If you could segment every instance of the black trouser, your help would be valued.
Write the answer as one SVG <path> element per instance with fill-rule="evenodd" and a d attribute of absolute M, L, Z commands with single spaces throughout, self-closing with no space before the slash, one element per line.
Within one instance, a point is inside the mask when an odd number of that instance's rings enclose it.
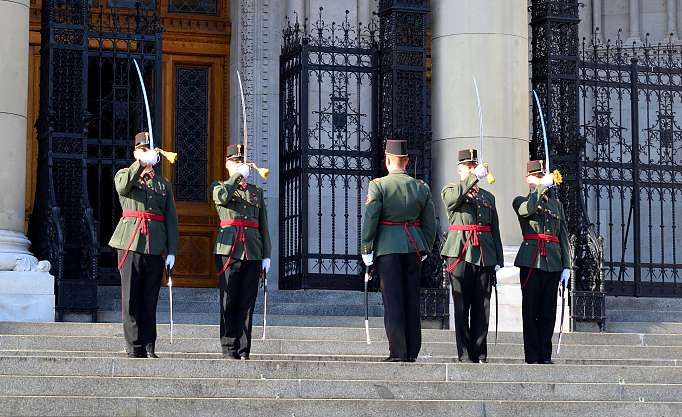
<path fill-rule="evenodd" d="M 494 267 L 482 267 L 466 262 L 460 262 L 449 275 L 454 305 L 455 321 L 455 329 L 457 352 L 459 360 L 477 362 L 487 360 L 487 339 L 489 323 L 491 290 L 494 278 Z M 450 258 L 446 258 L 448 265 L 456 260 Z"/>
<path fill-rule="evenodd" d="M 150 255 L 129 251 L 120 271 L 121 279 L 121 298 L 123 330 L 127 345 L 127 352 L 132 353 L 142 353 L 145 349 L 153 351 L 156 338 L 156 312 L 158 299 L 164 268 L 164 261 L 161 255 Z M 120 263 L 125 251 L 118 249 L 118 258 Z"/>
<path fill-rule="evenodd" d="M 253 312 L 258 291 L 262 260 L 238 260 L 233 262 L 219 278 L 221 315 L 220 320 L 220 332 L 223 354 L 237 358 L 242 357 L 249 357 L 251 345 L 252 324 Z M 228 256 L 216 255 L 216 263 L 218 270 L 222 269 L 224 263 L 228 260 Z"/>
<path fill-rule="evenodd" d="M 384 323 L 389 345 L 390 357 L 404 360 L 417 358 L 421 345 L 420 285 L 421 271 L 421 261 L 415 252 L 406 254 L 389 254 L 380 256 L 375 260 L 380 280 L 380 286 L 384 307 Z"/>
<path fill-rule="evenodd" d="M 557 305 L 557 293 L 561 275 L 561 271 L 555 272 L 547 272 L 534 268 L 524 287 L 523 283 L 528 275 L 529 269 L 523 267 L 519 269 L 522 286 L 522 312 L 525 361 L 529 363 L 546 362 L 551 360 L 552 350 L 552 338 L 555 326 Z"/>

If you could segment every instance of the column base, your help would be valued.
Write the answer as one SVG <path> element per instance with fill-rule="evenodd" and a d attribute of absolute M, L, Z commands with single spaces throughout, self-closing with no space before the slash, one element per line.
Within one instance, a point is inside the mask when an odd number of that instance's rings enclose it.
<path fill-rule="evenodd" d="M 22 233 L 0 229 L 0 321 L 31 321 L 52 322 L 55 318 L 54 278 L 49 272 L 51 266 L 48 261 L 38 261 L 28 250 L 30 242 Z"/>

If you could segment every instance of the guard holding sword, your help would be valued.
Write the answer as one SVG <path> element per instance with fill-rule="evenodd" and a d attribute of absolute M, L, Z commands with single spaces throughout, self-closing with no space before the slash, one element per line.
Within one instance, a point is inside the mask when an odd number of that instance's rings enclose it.
<path fill-rule="evenodd" d="M 244 146 L 240 144 L 227 146 L 225 165 L 229 176 L 227 181 L 216 181 L 211 186 L 212 194 L 220 219 L 220 226 L 215 247 L 216 262 L 219 278 L 221 314 L 220 319 L 220 332 L 223 357 L 230 359 L 249 359 L 251 344 L 253 310 L 257 296 L 259 281 L 265 277 L 270 267 L 271 246 L 266 208 L 262 188 L 246 182 L 252 172 L 252 167 L 244 162 Z"/>
<path fill-rule="evenodd" d="M 552 339 L 556 318 L 556 304 L 558 287 L 560 282 L 565 286 L 570 276 L 571 261 L 569 255 L 569 244 L 566 219 L 561 202 L 549 194 L 549 189 L 560 181 L 560 174 L 547 173 L 545 160 L 534 160 L 527 163 L 527 181 L 530 191 L 528 195 L 516 197 L 513 202 L 513 207 L 517 214 L 524 240 L 516 257 L 515 265 L 520 268 L 520 275 L 522 294 L 522 311 L 525 361 L 531 364 L 536 363 L 551 364 L 552 346 Z"/>
<path fill-rule="evenodd" d="M 115 186 L 123 212 L 108 245 L 118 251 L 118 268 L 121 276 L 122 320 L 128 356 L 138 358 L 148 357 L 155 358 L 156 324 L 156 310 L 164 266 L 170 270 L 174 266 L 178 237 L 178 225 L 171 183 L 154 171 L 154 165 L 159 161 L 159 150 L 150 148 L 150 135 L 146 132 L 136 134 L 134 152 L 135 162 L 117 172 L 114 179 Z"/>
<path fill-rule="evenodd" d="M 362 258 L 367 267 L 377 265 L 384 308 L 384 322 L 389 344 L 389 357 L 384 361 L 395 362 L 415 362 L 421 347 L 420 282 L 422 261 L 430 251 L 434 243 L 436 234 L 434 207 L 428 185 L 410 176 L 405 170 L 408 163 L 407 142 L 403 140 L 386 140 L 385 163 L 389 175 L 370 181 L 362 227 Z"/>
<path fill-rule="evenodd" d="M 477 149 L 465 149 L 458 152 L 458 171 L 460 180 L 446 185 L 442 191 L 442 199 L 447 211 L 449 223 L 447 238 L 441 253 L 445 261 L 445 268 L 449 278 L 454 304 L 457 353 L 460 361 L 487 362 L 487 342 L 490 308 L 490 299 L 492 288 L 495 284 L 495 274 L 504 264 L 503 249 L 500 236 L 498 217 L 494 195 L 480 187 L 479 181 L 489 176 L 487 168 L 478 162 Z"/>

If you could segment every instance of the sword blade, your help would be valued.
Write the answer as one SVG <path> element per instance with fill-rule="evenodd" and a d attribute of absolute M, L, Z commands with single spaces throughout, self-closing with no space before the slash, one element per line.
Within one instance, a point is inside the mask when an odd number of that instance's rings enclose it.
<path fill-rule="evenodd" d="M 479 128 L 480 144 L 479 155 L 478 155 L 480 164 L 484 162 L 483 157 L 484 137 L 483 128 L 484 124 L 483 119 L 483 114 L 478 85 L 477 81 L 475 77 L 473 77 L 473 81 L 475 89 L 479 119 Z"/>
<path fill-rule="evenodd" d="M 243 123 L 243 136 L 244 156 L 243 160 L 245 164 L 247 161 L 247 144 L 248 140 L 247 125 L 246 113 L 245 100 L 242 82 L 239 70 L 236 70 L 238 81 L 240 93 L 242 113 Z"/>
<path fill-rule="evenodd" d="M 370 275 L 368 269 L 365 274 L 364 284 L 365 306 L 365 318 L 364 325 L 365 323 L 366 342 L 368 345 L 372 343 L 370 338 L 368 318 L 369 314 L 368 291 L 368 283 L 370 279 Z"/>
<path fill-rule="evenodd" d="M 265 275 L 264 278 L 264 301 L 263 322 L 263 329 L 262 340 L 265 340 L 266 336 L 267 320 L 267 302 L 268 298 L 267 283 L 267 275 Z"/>
<path fill-rule="evenodd" d="M 563 325 L 565 310 L 565 293 L 566 289 L 565 285 L 562 284 L 561 291 L 561 302 L 562 304 L 561 309 L 560 324 L 560 328 L 557 346 L 557 355 L 559 355 L 561 349 L 561 345 L 563 330 Z"/>
<path fill-rule="evenodd" d="M 148 130 L 150 142 L 150 149 L 155 149 L 152 125 L 152 121 L 150 112 L 150 108 L 146 90 L 144 82 L 140 68 L 137 62 L 137 60 L 133 59 L 133 62 L 135 66 L 143 96 L 145 104 L 146 113 L 148 126 Z"/>
<path fill-rule="evenodd" d="M 533 90 L 535 101 L 537 105 L 539 114 L 540 116 L 543 134 L 544 147 L 545 153 L 545 157 L 546 161 L 545 162 L 546 170 L 549 174 L 550 170 L 549 160 L 548 139 L 546 125 L 543 112 L 541 103 L 538 96 L 537 91 Z"/>
<path fill-rule="evenodd" d="M 172 345 L 173 341 L 173 305 L 172 286 L 173 288 L 171 272 L 170 268 L 167 268 L 168 274 L 168 284 L 167 284 L 169 291 L 169 299 L 170 321 L 170 342 Z"/>

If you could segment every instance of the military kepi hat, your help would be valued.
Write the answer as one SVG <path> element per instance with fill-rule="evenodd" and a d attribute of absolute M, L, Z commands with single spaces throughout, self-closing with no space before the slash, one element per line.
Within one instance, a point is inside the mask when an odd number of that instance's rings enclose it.
<path fill-rule="evenodd" d="M 408 155 L 407 145 L 407 141 L 403 140 L 387 140 L 385 147 L 385 154 L 387 155 L 401 157 L 407 157 Z"/>
<path fill-rule="evenodd" d="M 146 146 L 149 147 L 150 145 L 150 141 L 148 132 L 141 132 L 137 134 L 136 134 L 134 138 L 135 148 L 142 146 Z"/>
<path fill-rule="evenodd" d="M 477 150 L 472 148 L 464 149 L 459 151 L 458 156 L 458 164 L 464 164 L 468 163 L 477 164 L 478 160 Z"/>
<path fill-rule="evenodd" d="M 226 159 L 231 159 L 235 160 L 238 159 L 242 159 L 243 161 L 244 155 L 244 146 L 241 144 L 232 144 L 227 146 L 226 151 Z"/>
<path fill-rule="evenodd" d="M 532 160 L 527 163 L 527 175 L 543 174 L 547 171 L 546 170 L 544 166 L 545 161 L 543 160 Z"/>

